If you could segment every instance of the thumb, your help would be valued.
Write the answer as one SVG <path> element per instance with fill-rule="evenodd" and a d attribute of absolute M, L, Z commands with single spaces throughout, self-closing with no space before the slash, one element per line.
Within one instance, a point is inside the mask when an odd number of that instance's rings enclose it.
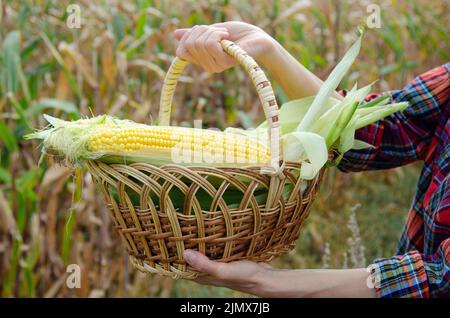
<path fill-rule="evenodd" d="M 191 29 L 189 28 L 182 28 L 180 29 L 176 29 L 174 32 L 174 34 L 177 40 L 181 40 L 181 39 L 185 33 L 189 30 Z"/>
<path fill-rule="evenodd" d="M 219 267 L 217 263 L 208 259 L 206 256 L 196 251 L 192 250 L 185 250 L 183 256 L 187 263 L 199 271 L 213 276 L 216 274 L 217 270 Z"/>

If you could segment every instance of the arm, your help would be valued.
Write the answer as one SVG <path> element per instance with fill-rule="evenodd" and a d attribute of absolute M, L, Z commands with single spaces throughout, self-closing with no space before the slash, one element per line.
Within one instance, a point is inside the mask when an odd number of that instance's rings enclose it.
<path fill-rule="evenodd" d="M 225 287 L 263 297 L 375 297 L 375 292 L 373 288 L 368 287 L 368 280 L 371 280 L 369 272 L 365 269 L 321 270 L 288 270 L 272 269 L 266 264 L 256 263 L 248 261 L 240 261 L 228 263 L 221 263 L 212 261 L 202 254 L 191 250 L 186 250 L 184 256 L 187 262 L 193 267 L 208 275 L 199 277 L 194 281 L 203 284 Z"/>
<path fill-rule="evenodd" d="M 329 270 L 286 270 L 272 269 L 266 264 L 262 264 L 246 261 L 241 261 L 229 263 L 219 263 L 210 260 L 200 253 L 190 250 L 185 251 L 184 257 L 189 264 L 207 275 L 198 277 L 195 281 L 198 283 L 229 288 L 262 297 L 365 297 L 450 297 L 450 237 L 442 242 L 434 255 L 425 255 L 415 251 L 389 258 L 377 259 L 371 267 L 370 274 L 365 268 L 355 269 Z"/>
<path fill-rule="evenodd" d="M 269 74 L 277 81 L 290 99 L 296 99 L 317 94 L 323 82 L 300 63 L 290 54 L 274 39 L 261 29 L 253 25 L 241 22 L 230 21 L 209 26 L 195 26 L 191 28 L 179 29 L 175 31 L 176 38 L 180 41 L 177 51 L 177 56 L 190 62 L 196 64 L 213 73 L 221 72 L 237 64 L 235 60 L 222 50 L 219 43 L 223 39 L 227 39 L 236 43 L 259 63 L 267 69 Z M 335 93 L 335 97 L 342 99 L 341 95 Z"/>
<path fill-rule="evenodd" d="M 356 171 L 393 168 L 419 160 L 424 160 L 428 154 L 430 141 L 438 124 L 448 116 L 448 104 L 450 92 L 450 63 L 443 66 L 438 67 L 419 76 L 402 90 L 392 92 L 391 102 L 407 101 L 411 104 L 405 111 L 395 113 L 382 120 L 358 130 L 355 134 L 355 138 L 372 144 L 375 148 L 348 151 L 344 156 L 338 167 L 343 171 Z M 368 99 L 376 97 L 373 93 Z"/>
<path fill-rule="evenodd" d="M 272 48 L 267 55 L 265 55 L 262 64 L 267 68 L 268 72 L 281 87 L 290 100 L 297 99 L 317 94 L 323 83 L 316 75 L 307 69 L 300 63 L 282 46 L 274 40 Z M 335 92 L 334 97 L 339 99 L 343 99 L 342 95 Z"/>

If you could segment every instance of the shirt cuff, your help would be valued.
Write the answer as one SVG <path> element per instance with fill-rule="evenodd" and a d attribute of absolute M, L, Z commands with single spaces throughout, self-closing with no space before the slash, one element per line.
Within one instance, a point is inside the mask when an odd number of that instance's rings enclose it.
<path fill-rule="evenodd" d="M 371 266 L 371 272 L 375 290 L 378 297 L 385 298 L 429 298 L 430 294 L 425 266 L 420 253 L 416 251 L 412 251 L 403 255 L 386 258 L 376 259 Z"/>

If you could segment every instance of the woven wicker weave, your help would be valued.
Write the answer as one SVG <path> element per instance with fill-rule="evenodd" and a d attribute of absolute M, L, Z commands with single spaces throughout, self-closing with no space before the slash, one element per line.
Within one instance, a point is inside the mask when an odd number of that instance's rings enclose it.
<path fill-rule="evenodd" d="M 267 261 L 292 249 L 315 196 L 324 171 L 323 169 L 315 179 L 306 181 L 299 178 L 300 162 L 282 162 L 280 144 L 280 129 L 278 119 L 278 106 L 270 83 L 255 61 L 234 43 L 223 39 L 221 43 L 226 52 L 237 59 L 251 77 L 260 98 L 268 124 L 271 155 L 270 165 L 239 168 L 221 168 L 168 164 L 159 167 L 144 163 L 122 164 L 108 164 L 98 161 L 88 161 L 88 168 L 101 189 L 115 226 L 123 240 L 134 266 L 142 271 L 179 278 L 192 279 L 200 275 L 183 260 L 183 250 L 195 249 L 215 260 L 226 262 L 237 260 Z M 175 57 L 163 85 L 160 108 L 160 125 L 169 125 L 172 99 L 178 79 L 187 63 Z M 231 193 L 238 198 L 238 204 L 228 206 L 225 198 Z M 181 206 L 174 203 L 175 192 L 178 202 L 183 202 Z M 262 203 L 257 196 L 265 198 Z"/>

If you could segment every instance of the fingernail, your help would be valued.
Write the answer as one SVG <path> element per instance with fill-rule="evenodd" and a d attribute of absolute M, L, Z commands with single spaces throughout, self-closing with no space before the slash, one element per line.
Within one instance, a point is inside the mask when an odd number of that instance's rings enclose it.
<path fill-rule="evenodd" d="M 195 253 L 196 252 L 194 252 L 190 250 L 186 250 L 185 252 L 184 250 L 184 256 L 185 260 L 189 263 L 195 262 L 196 257 L 197 257 Z"/>

